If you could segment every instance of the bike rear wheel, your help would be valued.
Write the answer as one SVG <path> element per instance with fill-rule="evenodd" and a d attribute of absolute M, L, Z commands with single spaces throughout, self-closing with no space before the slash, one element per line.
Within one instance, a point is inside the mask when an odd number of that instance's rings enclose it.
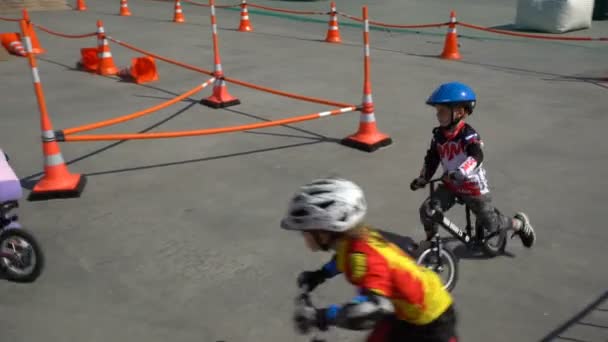
<path fill-rule="evenodd" d="M 506 247 L 507 240 L 505 231 L 501 231 L 496 233 L 497 234 L 485 239 L 484 243 L 482 245 L 483 252 L 490 257 L 494 257 L 503 254 Z"/>
<path fill-rule="evenodd" d="M 507 239 L 507 235 L 505 230 L 501 229 L 495 232 L 489 232 L 486 228 L 481 226 L 478 220 L 476 228 L 476 234 L 482 234 L 483 238 L 482 249 L 485 254 L 490 257 L 495 257 L 504 253 L 506 247 Z M 496 215 L 500 215 L 500 212 L 495 208 Z"/>
<path fill-rule="evenodd" d="M 446 290 L 451 291 L 454 289 L 458 279 L 458 265 L 456 256 L 448 249 L 442 247 L 439 251 L 439 259 L 437 256 L 437 252 L 433 250 L 434 246 L 421 252 L 416 261 L 418 264 L 422 265 L 435 272 L 439 275 Z"/>
<path fill-rule="evenodd" d="M 39 277 L 44 267 L 45 258 L 39 244 L 32 234 L 21 228 L 17 229 L 10 229 L 3 231 L 0 235 L 0 254 L 11 257 L 0 257 L 0 266 L 3 270 L 6 279 L 17 282 L 33 282 Z"/>

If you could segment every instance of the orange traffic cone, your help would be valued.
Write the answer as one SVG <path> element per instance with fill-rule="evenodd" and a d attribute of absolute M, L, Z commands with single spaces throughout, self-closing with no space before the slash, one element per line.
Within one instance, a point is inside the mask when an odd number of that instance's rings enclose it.
<path fill-rule="evenodd" d="M 219 76 L 223 78 L 217 78 L 214 84 L 212 95 L 210 97 L 202 99 L 200 103 L 213 108 L 223 108 L 240 104 L 240 100 L 229 93 L 227 89 L 226 83 L 222 76 Z M 214 73 L 215 76 L 218 73 Z"/>
<path fill-rule="evenodd" d="M 27 53 L 22 43 L 21 44 L 21 39 L 19 33 L 15 32 L 16 33 L 6 33 L 0 34 L 0 39 L 5 49 L 10 53 L 15 55 L 24 57 L 27 56 Z"/>
<path fill-rule="evenodd" d="M 120 16 L 130 16 L 132 15 L 129 9 L 128 5 L 127 0 L 121 0 L 120 5 Z"/>
<path fill-rule="evenodd" d="M 77 0 L 76 5 L 76 6 L 75 10 L 80 11 L 86 11 L 87 9 L 87 7 L 85 3 L 85 0 Z"/>
<path fill-rule="evenodd" d="M 173 22 L 180 23 L 184 23 L 185 21 L 185 19 L 181 5 L 180 0 L 175 0 L 174 13 L 174 17 Z"/>
<path fill-rule="evenodd" d="M 132 81 L 138 84 L 141 84 L 150 82 L 157 81 L 159 78 L 154 58 L 147 56 L 142 57 L 134 58 L 133 57 L 131 66 L 125 68 L 120 71 L 117 75 L 122 79 L 126 81 Z"/>
<path fill-rule="evenodd" d="M 382 147 L 390 145 L 392 143 L 392 139 L 387 135 L 378 130 L 375 118 L 374 107 L 371 94 L 365 94 L 361 111 L 359 127 L 358 131 L 354 134 L 347 137 L 342 140 L 342 144 L 351 147 L 368 152 L 372 152 Z"/>
<path fill-rule="evenodd" d="M 372 94 L 370 76 L 370 63 L 369 26 L 367 6 L 363 6 L 364 32 L 363 36 L 364 40 L 364 75 L 363 98 L 361 109 L 359 128 L 356 133 L 347 137 L 342 140 L 342 144 L 350 147 L 369 152 L 373 152 L 381 147 L 391 145 L 392 139 L 387 135 L 380 132 L 377 128 L 374 111 L 374 106 L 372 98 Z"/>
<path fill-rule="evenodd" d="M 29 13 L 27 11 L 25 7 L 23 10 L 23 18 L 26 22 L 26 24 L 28 32 L 32 46 L 32 53 L 37 54 L 42 54 L 46 53 L 46 50 L 41 47 L 33 26 L 31 22 L 29 17 Z"/>
<path fill-rule="evenodd" d="M 233 96 L 228 92 L 221 63 L 221 59 L 219 49 L 217 29 L 217 22 L 215 12 L 214 0 L 209 0 L 211 7 L 212 38 L 214 55 L 214 64 L 215 66 L 213 75 L 215 79 L 213 91 L 211 96 L 200 100 L 201 104 L 214 108 L 223 108 L 240 104 L 241 103 L 239 99 Z"/>
<path fill-rule="evenodd" d="M 100 75 L 116 75 L 119 71 L 115 65 L 105 33 L 102 21 L 98 19 L 97 23 L 98 31 L 97 29 L 98 43 L 98 50 L 99 66 L 97 72 Z"/>
<path fill-rule="evenodd" d="M 339 30 L 337 18 L 337 14 L 335 2 L 332 1 L 330 7 L 331 7 L 329 25 L 325 41 L 332 43 L 342 43 L 341 38 Z"/>
<path fill-rule="evenodd" d="M 36 96 L 40 113 L 40 121 L 41 125 L 42 147 L 44 158 L 44 175 L 34 186 L 28 198 L 30 201 L 53 198 L 60 198 L 79 197 L 86 183 L 86 178 L 79 174 L 74 174 L 70 173 L 60 151 L 58 140 L 54 131 L 44 98 L 43 90 L 38 71 L 37 63 L 32 48 L 30 33 L 26 19 L 20 21 L 21 32 L 24 37 L 28 54 L 28 58 L 32 74 Z"/>
<path fill-rule="evenodd" d="M 57 139 L 53 130 L 43 130 L 43 141 L 44 169 L 44 175 L 37 183 L 32 190 L 28 198 L 29 201 L 43 200 L 53 198 L 62 198 L 79 197 L 86 183 L 86 179 L 83 175 L 70 173 L 62 156 Z"/>
<path fill-rule="evenodd" d="M 81 58 L 79 62 L 77 62 L 77 67 L 82 70 L 90 72 L 97 72 L 99 65 L 99 57 L 98 55 L 99 51 L 99 47 L 91 47 L 87 48 L 81 48 L 80 50 L 81 54 Z"/>
<path fill-rule="evenodd" d="M 240 23 L 238 31 L 243 32 L 252 32 L 253 28 L 251 24 L 249 19 L 247 6 L 246 1 L 247 0 L 242 0 L 241 7 L 241 16 Z"/>
<path fill-rule="evenodd" d="M 458 42 L 456 26 L 456 19 L 455 12 L 451 10 L 450 16 L 450 20 L 447 34 L 445 40 L 444 49 L 440 56 L 442 59 L 455 60 L 460 60 L 461 56 L 458 49 Z"/>

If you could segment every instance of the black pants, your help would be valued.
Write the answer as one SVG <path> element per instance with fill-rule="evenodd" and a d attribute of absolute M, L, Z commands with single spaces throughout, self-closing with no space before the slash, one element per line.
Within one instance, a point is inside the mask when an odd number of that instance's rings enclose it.
<path fill-rule="evenodd" d="M 512 219 L 504 215 L 493 206 L 491 196 L 488 194 L 477 196 L 468 196 L 458 195 L 469 207 L 471 211 L 476 216 L 476 224 L 480 224 L 489 231 L 493 232 L 499 229 L 505 229 L 512 228 Z M 433 197 L 439 201 L 442 210 L 445 212 L 454 206 L 456 202 L 457 195 L 442 185 L 439 185 L 435 191 Z M 435 235 L 439 227 L 434 223 L 429 215 L 431 198 L 429 197 L 423 203 L 420 208 L 420 218 L 428 237 Z"/>
<path fill-rule="evenodd" d="M 423 342 L 458 342 L 456 330 L 456 313 L 454 307 L 450 306 L 443 314 L 434 321 L 429 324 L 422 326 L 416 325 L 400 320 L 393 316 L 378 323 L 376 327 L 368 337 L 366 342 L 404 342 L 408 341 Z"/>

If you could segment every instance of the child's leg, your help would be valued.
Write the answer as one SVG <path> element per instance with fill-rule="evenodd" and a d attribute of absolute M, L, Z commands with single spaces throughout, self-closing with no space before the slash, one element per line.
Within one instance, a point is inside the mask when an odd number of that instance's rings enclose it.
<path fill-rule="evenodd" d="M 437 233 L 438 229 L 438 225 L 432 221 L 432 219 L 429 214 L 432 209 L 431 206 L 431 199 L 429 196 L 422 204 L 419 210 L 420 214 L 420 218 L 427 236 L 427 241 L 431 238 Z M 455 195 L 445 187 L 443 185 L 439 185 L 435 190 L 433 199 L 438 200 L 441 207 L 442 211 L 447 212 L 455 203 Z"/>
<path fill-rule="evenodd" d="M 525 247 L 531 247 L 535 240 L 535 233 L 527 217 L 524 213 L 519 213 L 512 218 L 504 215 L 494 207 L 490 194 L 485 195 L 477 196 L 468 196 L 463 198 L 477 218 L 479 224 L 481 224 L 491 232 L 493 232 L 499 229 L 513 229 L 515 233 L 519 235 Z"/>
<path fill-rule="evenodd" d="M 488 231 L 493 232 L 502 229 L 515 229 L 513 220 L 499 212 L 492 203 L 492 197 L 487 193 L 486 195 L 474 196 L 463 196 L 463 199 L 475 216 L 479 224 L 483 225 Z"/>

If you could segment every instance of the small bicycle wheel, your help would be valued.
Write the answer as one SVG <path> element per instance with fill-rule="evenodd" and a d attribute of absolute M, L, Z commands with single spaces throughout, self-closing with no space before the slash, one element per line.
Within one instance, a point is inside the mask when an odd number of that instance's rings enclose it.
<path fill-rule="evenodd" d="M 481 227 L 477 221 L 476 233 L 482 232 L 484 237 L 482 245 L 482 249 L 485 254 L 490 257 L 495 257 L 499 255 L 503 254 L 506 247 L 507 239 L 505 230 L 501 230 L 494 232 L 489 232 L 485 227 Z M 500 212 L 495 208 L 496 215 L 500 215 Z"/>
<path fill-rule="evenodd" d="M 32 234 L 22 228 L 17 229 L 11 229 L 3 231 L 0 235 L 0 253 L 3 255 L 9 255 L 12 257 L 0 257 L 0 265 L 4 271 L 6 279 L 17 282 L 33 282 L 39 277 L 44 267 L 44 255 L 39 244 Z"/>
<path fill-rule="evenodd" d="M 488 238 L 487 237 L 482 245 L 483 252 L 490 257 L 494 257 L 504 253 L 506 246 L 507 240 L 505 231 L 500 231 L 493 234 Z"/>
<path fill-rule="evenodd" d="M 439 254 L 440 258 L 437 258 L 436 252 L 434 252 L 432 247 L 423 251 L 416 260 L 418 264 L 422 265 L 435 272 L 439 275 L 446 290 L 452 291 L 455 286 L 458 279 L 458 268 L 456 256 L 448 249 L 444 248 L 441 248 Z"/>

